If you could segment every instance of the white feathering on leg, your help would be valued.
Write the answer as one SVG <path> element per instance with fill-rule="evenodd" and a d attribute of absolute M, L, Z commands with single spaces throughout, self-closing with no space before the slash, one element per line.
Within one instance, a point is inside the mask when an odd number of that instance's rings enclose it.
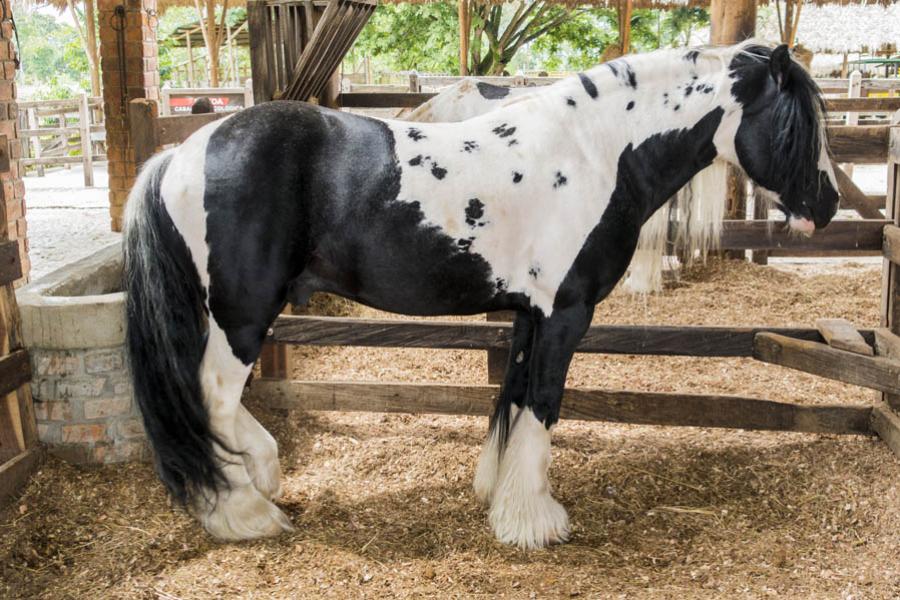
<path fill-rule="evenodd" d="M 500 463 L 498 479 L 489 516 L 489 521 L 498 540 L 525 549 L 541 548 L 549 544 L 567 541 L 569 534 L 569 523 L 566 511 L 551 495 L 547 472 L 551 461 L 550 444 L 550 431 L 535 417 L 531 408 L 525 408 L 513 424 L 508 444 Z"/>
<path fill-rule="evenodd" d="M 490 429 L 487 440 L 482 448 L 477 467 L 473 485 L 476 496 L 483 504 L 490 504 L 497 481 L 500 459 L 500 433 L 499 425 Z M 514 421 L 520 409 L 515 403 L 510 407 L 509 424 Z"/>

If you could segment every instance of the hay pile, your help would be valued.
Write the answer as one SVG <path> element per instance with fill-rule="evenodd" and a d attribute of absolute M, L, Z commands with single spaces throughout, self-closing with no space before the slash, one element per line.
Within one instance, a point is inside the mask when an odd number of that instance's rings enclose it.
<path fill-rule="evenodd" d="M 223 545 L 210 541 L 192 520 L 168 506 L 148 465 L 80 469 L 52 460 L 45 464 L 17 502 L 0 512 L 0 598 L 416 597 L 468 597 L 493 593 L 509 598 L 578 597 L 697 598 L 721 597 L 888 598 L 900 596 L 900 492 L 900 466 L 882 443 L 870 438 L 623 426 L 565 422 L 557 428 L 551 477 L 558 497 L 569 509 L 575 531 L 569 544 L 527 554 L 495 543 L 485 524 L 485 513 L 470 492 L 470 481 L 486 424 L 479 418 L 361 414 L 290 414 L 250 407 L 279 440 L 286 477 L 283 506 L 297 526 L 297 533 L 262 542 Z M 877 325 L 880 271 L 869 267 L 843 267 L 841 272 L 802 276 L 747 264 L 712 265 L 687 274 L 677 286 L 644 301 L 616 295 L 598 309 L 597 322 L 810 325 L 817 316 L 846 316 L 862 327 Z M 654 390 L 719 391 L 805 402 L 869 400 L 870 392 L 747 361 L 579 356 L 569 383 Z M 296 354 L 295 376 L 305 377 L 484 382 L 483 352 L 307 348 Z M 360 316 L 383 316 L 367 309 L 342 307 Z"/>

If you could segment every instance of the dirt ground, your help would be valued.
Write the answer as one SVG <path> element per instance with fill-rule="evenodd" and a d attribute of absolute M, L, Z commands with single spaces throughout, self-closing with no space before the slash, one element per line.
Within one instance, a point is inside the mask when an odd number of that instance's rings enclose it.
<path fill-rule="evenodd" d="M 562 422 L 555 432 L 551 477 L 557 498 L 567 507 L 574 527 L 571 543 L 526 553 L 495 542 L 469 485 L 487 423 L 481 418 L 363 414 L 282 412 L 250 407 L 279 440 L 286 479 L 282 505 L 298 530 L 270 541 L 225 545 L 211 541 L 191 518 L 169 506 L 148 464 L 81 469 L 48 459 L 18 500 L 0 514 L 0 598 L 148 598 L 460 597 L 713 598 L 740 597 L 833 598 L 900 598 L 900 464 L 876 438 L 648 427 Z M 878 267 L 848 264 L 828 268 L 780 270 L 750 264 L 713 264 L 690 272 L 660 295 L 640 300 L 616 294 L 597 310 L 597 323 L 718 324 L 808 326 L 819 316 L 845 316 L 860 326 L 877 326 L 880 273 Z M 812 403 L 871 401 L 874 393 L 748 360 L 578 356 L 569 384 L 662 391 L 721 392 Z M 483 352 L 305 348 L 296 353 L 295 376 L 309 378 L 483 383 L 486 377 Z M 363 316 L 385 316 L 374 311 L 344 305 L 343 312 Z"/>

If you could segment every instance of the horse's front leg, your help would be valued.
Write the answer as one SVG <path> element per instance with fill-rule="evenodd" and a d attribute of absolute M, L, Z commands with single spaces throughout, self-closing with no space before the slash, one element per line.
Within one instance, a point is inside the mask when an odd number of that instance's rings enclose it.
<path fill-rule="evenodd" d="M 558 420 L 560 407 L 567 371 L 575 350 L 590 323 L 594 306 L 580 303 L 552 313 L 552 317 L 536 319 L 525 404 L 512 422 L 507 446 L 501 460 L 489 518 L 493 531 L 499 540 L 523 548 L 539 548 L 551 543 L 566 541 L 570 532 L 567 511 L 551 496 L 548 474 L 551 456 L 550 429 Z"/>
<path fill-rule="evenodd" d="M 476 471 L 474 482 L 474 491 L 479 500 L 485 503 L 490 503 L 497 481 L 499 465 L 508 437 L 510 426 L 524 404 L 528 382 L 528 374 L 534 331 L 534 320 L 528 312 L 519 311 L 514 322 L 508 362 L 502 386 L 495 405 L 494 412 L 490 420 L 488 436 L 481 453 Z"/>

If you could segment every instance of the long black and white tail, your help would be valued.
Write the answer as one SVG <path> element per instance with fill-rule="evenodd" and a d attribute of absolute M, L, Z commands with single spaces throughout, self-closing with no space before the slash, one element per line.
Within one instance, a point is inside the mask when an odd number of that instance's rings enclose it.
<path fill-rule="evenodd" d="M 215 453 L 214 443 L 220 443 L 212 431 L 201 387 L 200 368 L 206 343 L 205 292 L 188 248 L 168 213 L 161 197 L 161 183 L 172 157 L 167 151 L 151 159 L 143 169 L 129 197 L 124 236 L 124 282 L 127 316 L 127 348 L 135 395 L 142 414 L 147 435 L 155 452 L 156 464 L 161 479 L 176 500 L 185 503 L 197 493 L 226 488 L 227 482 Z"/>

